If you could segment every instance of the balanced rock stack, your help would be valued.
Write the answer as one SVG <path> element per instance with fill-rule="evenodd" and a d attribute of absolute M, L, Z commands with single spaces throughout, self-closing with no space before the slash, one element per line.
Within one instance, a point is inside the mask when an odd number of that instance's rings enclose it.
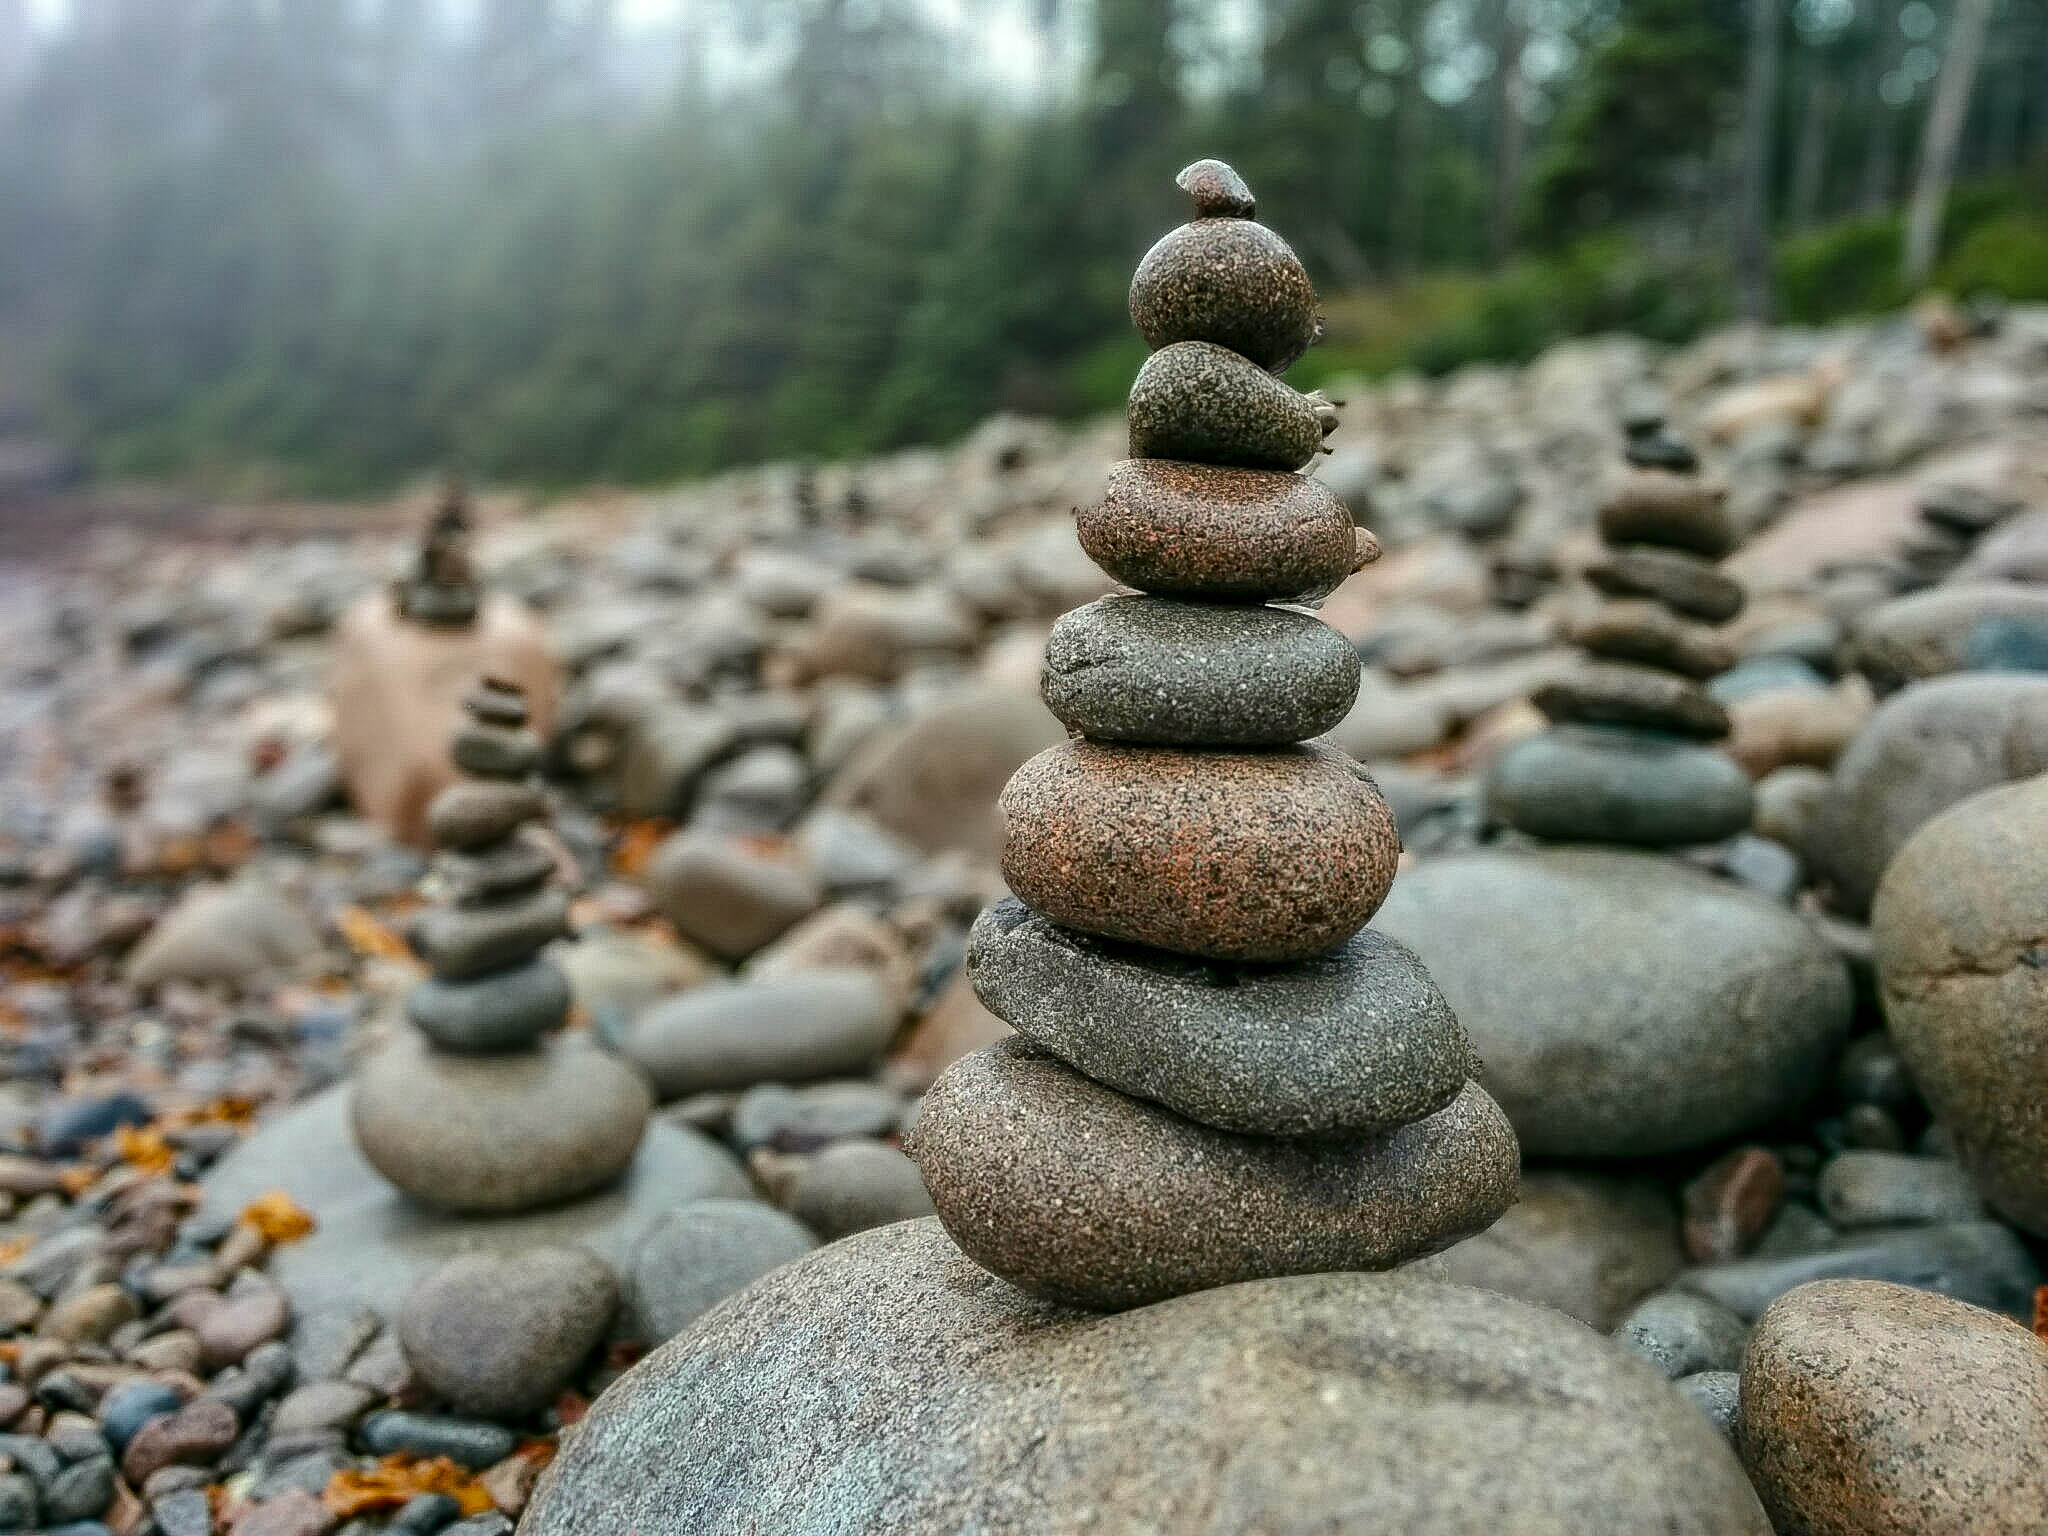
<path fill-rule="evenodd" d="M 1104 502 L 1079 514 L 1082 545 L 1109 574 L 1138 589 L 1069 612 L 1048 641 L 1044 695 L 1076 737 L 1031 759 L 1004 790 L 1004 872 L 1016 896 L 983 913 L 970 936 L 967 969 L 978 995 L 1018 1036 L 957 1062 L 931 1090 L 909 1143 L 948 1233 L 980 1265 L 1046 1299 L 1108 1311 L 1234 1282 L 1315 1271 L 1389 1268 L 1489 1226 L 1516 1198 L 1519 1150 L 1504 1115 L 1471 1078 L 1476 1062 L 1467 1036 L 1412 952 L 1364 926 L 1391 886 L 1400 849 L 1395 822 L 1375 783 L 1345 755 L 1311 740 L 1345 715 L 1360 683 L 1354 648 L 1311 613 L 1270 604 L 1328 592 L 1375 550 L 1331 491 L 1300 474 L 1333 423 L 1328 406 L 1276 378 L 1318 335 L 1314 291 L 1291 249 L 1252 218 L 1253 198 L 1230 167 L 1204 160 L 1180 175 L 1198 214 L 1145 256 L 1131 288 L 1131 313 L 1153 350 L 1130 396 L 1132 459 L 1114 468 Z"/>
<path fill-rule="evenodd" d="M 1606 842 L 1658 847 L 1715 842 L 1748 828 L 1753 811 L 1751 782 L 1731 758 L 1710 744 L 1730 733 L 1729 715 L 1701 683 L 1734 665 L 1734 650 L 1715 630 L 1742 610 L 1745 592 L 1715 564 L 1737 543 L 1737 530 L 1725 507 L 1725 489 L 1700 477 L 1691 447 L 1666 428 L 1661 414 L 1643 410 L 1626 419 L 1628 466 L 1600 509 L 1598 526 L 1607 554 L 1586 573 L 1603 600 L 1567 625 L 1566 635 L 1592 657 L 1572 675 L 1538 690 L 1532 701 L 1553 723 L 1551 730 L 1516 743 L 1496 758 L 1486 787 L 1489 806 L 1498 817 L 1525 833 L 1550 840 Z"/>
<path fill-rule="evenodd" d="M 630 1165 L 651 1111 L 651 1095 L 639 1075 L 603 1052 L 549 1037 L 563 1025 L 572 1005 L 567 977 L 540 952 L 566 932 L 567 900 L 554 881 L 555 859 L 529 829 L 548 815 L 547 799 L 531 779 L 542 752 L 517 686 L 488 679 L 465 698 L 467 721 L 454 737 L 452 759 L 470 778 L 447 787 L 430 805 L 427 822 L 438 855 L 429 880 L 441 899 L 416 922 L 413 939 L 432 971 L 407 997 L 406 1012 L 416 1030 L 371 1058 L 357 1076 L 351 1109 L 355 1137 L 367 1160 L 389 1181 L 421 1203 L 457 1213 L 507 1213 L 558 1204 L 610 1183 Z"/>

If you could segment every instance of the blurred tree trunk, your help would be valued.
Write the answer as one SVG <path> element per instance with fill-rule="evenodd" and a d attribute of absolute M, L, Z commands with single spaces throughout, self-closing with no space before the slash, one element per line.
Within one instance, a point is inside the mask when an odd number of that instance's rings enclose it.
<path fill-rule="evenodd" d="M 1771 312 L 1771 280 L 1769 238 L 1769 210 L 1772 125 L 1776 102 L 1781 22 L 1780 0 L 1749 0 L 1749 29 L 1741 128 L 1741 188 L 1738 212 L 1737 265 L 1744 316 L 1755 323 L 1768 323 Z"/>
<path fill-rule="evenodd" d="M 1941 219 L 1955 165 L 1957 151 L 1974 86 L 1993 0 L 1957 0 L 1949 41 L 1925 127 L 1919 169 L 1908 219 L 1902 273 L 1909 286 L 1923 283 L 1931 271 L 1937 251 Z"/>
<path fill-rule="evenodd" d="M 1881 85 L 1896 56 L 1900 0 L 1878 0 L 1874 24 L 1875 30 L 1867 77 L 1861 88 L 1861 102 L 1866 138 L 1859 204 L 1864 213 L 1876 213 L 1891 205 L 1894 177 L 1894 135 L 1896 131 L 1896 110 L 1882 98 Z"/>
<path fill-rule="evenodd" d="M 1489 254 L 1496 266 L 1505 260 L 1513 241 L 1515 214 L 1520 195 L 1525 143 L 1525 126 L 1519 106 L 1521 62 L 1528 35 L 1513 0 L 1498 0 L 1495 40 L 1496 65 L 1494 75 L 1494 155 Z"/>
<path fill-rule="evenodd" d="M 1826 160 L 1837 87 L 1821 63 L 1811 73 L 1804 101 L 1799 141 L 1796 150 L 1788 216 L 1789 225 L 1794 231 L 1809 229 L 1818 219 L 1826 177 Z"/>

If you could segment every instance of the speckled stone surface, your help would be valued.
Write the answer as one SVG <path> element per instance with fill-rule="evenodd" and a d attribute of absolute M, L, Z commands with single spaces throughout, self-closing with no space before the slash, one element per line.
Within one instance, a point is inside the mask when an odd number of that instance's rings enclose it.
<path fill-rule="evenodd" d="M 1358 652 L 1341 634 L 1310 614 L 1264 606 L 1196 604 L 1149 596 L 1111 596 L 1068 612 L 1054 626 L 1046 648 L 1042 693 L 1054 715 L 1070 728 L 1097 740 L 1180 745 L 1276 745 L 1303 741 L 1327 732 L 1343 719 L 1357 696 L 1361 671 Z"/>
<path fill-rule="evenodd" d="M 524 960 L 566 933 L 568 898 L 561 889 L 546 889 L 515 901 L 484 908 L 432 908 L 420 913 L 412 926 L 415 944 L 438 978 L 450 982 L 502 969 Z"/>
<path fill-rule="evenodd" d="M 1254 967 L 1196 960 L 1078 935 L 1009 899 L 983 912 L 970 932 L 966 965 L 982 1003 L 1032 1041 L 1095 1080 L 1221 1130 L 1273 1136 L 1363 1136 L 1406 1124 L 1447 1106 L 1478 1066 L 1468 1039 L 1430 978 L 1407 947 L 1367 928 L 1325 956 L 1283 967 Z"/>
<path fill-rule="evenodd" d="M 2048 1520 L 2048 1343 L 2004 1318 L 1946 1297 L 1875 1281 L 1829 1279 L 1791 1291 L 1766 1310 L 1751 1335 L 1741 1376 L 1737 1439 L 1743 1460 L 1779 1531 L 1833 1536 L 1934 1536 L 1938 1533 L 2014 1536 L 2040 1532 Z"/>
<path fill-rule="evenodd" d="M 1624 545 L 1609 550 L 1603 560 L 1587 568 L 1586 577 L 1598 590 L 1613 596 L 1654 598 L 1687 615 L 1714 625 L 1735 617 L 1744 607 L 1745 595 L 1741 585 L 1709 561 L 1688 553 L 1642 545 Z"/>
<path fill-rule="evenodd" d="M 1001 867 L 1012 890 L 1034 909 L 1067 926 L 1108 937 L 1216 959 L 1274 962 L 1319 955 L 1351 935 L 1377 910 L 1394 877 L 1401 844 L 1393 815 L 1372 778 L 1349 757 L 1317 743 L 1258 752 L 1214 752 L 1069 741 L 1031 758 L 1013 777 L 998 801 L 1006 825 Z"/>
<path fill-rule="evenodd" d="M 1334 417 L 1319 414 L 1317 404 L 1234 351 L 1203 341 L 1178 342 L 1153 353 L 1139 370 L 1127 404 L 1131 456 L 1292 471 L 1313 460 Z"/>
<path fill-rule="evenodd" d="M 711 1536 L 763 1532 L 1013 1533 L 1017 1536 L 1126 1536 L 1135 1532 L 1399 1533 L 1403 1536 L 1768 1536 L 1769 1527 L 1731 1451 L 1697 1410 L 1651 1372 L 1558 1313 L 1406 1273 L 1313 1275 L 1259 1282 L 1102 1317 L 1040 1304 L 973 1266 L 929 1219 L 893 1225 L 834 1244 L 762 1280 L 637 1365 L 601 1397 L 543 1478 L 521 1528 L 526 1536 Z"/>
<path fill-rule="evenodd" d="M 1206 158 L 1189 164 L 1177 176 L 1174 184 L 1193 200 L 1197 217 L 1231 217 L 1249 219 L 1256 215 L 1256 201 L 1248 185 L 1230 165 L 1218 159 Z"/>
<path fill-rule="evenodd" d="M 1739 531 L 1726 509 L 1726 489 L 1695 476 L 1639 466 L 1625 472 L 1598 511 L 1598 527 L 1603 538 L 1617 544 L 1641 543 L 1685 550 L 1716 560 L 1731 551 L 1739 540 Z"/>
<path fill-rule="evenodd" d="M 1750 779 L 1726 753 L 1681 737 L 1623 727 L 1564 724 L 1508 745 L 1488 765 L 1484 793 L 1489 812 L 1522 832 L 1553 841 L 1603 841 L 1662 847 L 1715 842 L 1747 829 L 1753 820 L 1754 792 Z"/>
<path fill-rule="evenodd" d="M 610 1183 L 630 1165 L 653 1102 L 645 1081 L 632 1068 L 582 1042 L 557 1040 L 536 1051 L 466 1056 L 432 1050 L 420 1036 L 409 1033 L 370 1057 L 359 1070 L 351 1098 L 351 1121 L 364 1157 L 394 1185 L 429 1207 L 456 1212 L 512 1212 L 565 1201 Z"/>
<path fill-rule="evenodd" d="M 548 807 L 543 793 L 533 786 L 515 783 L 465 781 L 456 783 L 441 791 L 428 808 L 428 829 L 434 845 L 441 848 L 474 849 L 494 843 L 525 823 L 546 816 Z"/>
<path fill-rule="evenodd" d="M 1669 673 L 1618 663 L 1589 662 L 1565 677 L 1543 685 L 1530 696 L 1534 705 L 1552 720 L 1645 727 L 1710 740 L 1726 736 L 1731 726 L 1725 708 L 1695 682 Z"/>
<path fill-rule="evenodd" d="M 1711 629 L 1682 619 L 1660 604 L 1642 600 L 1610 600 L 1590 612 L 1572 617 L 1565 626 L 1564 637 L 1597 657 L 1646 665 L 1696 678 L 1708 679 L 1736 665 L 1735 646 Z"/>
<path fill-rule="evenodd" d="M 1112 467 L 1101 502 L 1077 510 L 1077 534 L 1085 553 L 1114 578 L 1143 591 L 1172 596 L 1248 601 L 1323 596 L 1379 552 L 1375 541 L 1355 527 L 1349 508 L 1322 483 L 1296 474 L 1151 459 L 1132 459 Z"/>
<path fill-rule="evenodd" d="M 1316 295 L 1304 267 L 1286 241 L 1266 227 L 1243 217 L 1206 217 L 1181 226 L 1161 238 L 1140 261 L 1129 291 L 1130 316 L 1149 345 L 1156 349 L 1187 340 L 1211 342 L 1238 352 L 1266 370 L 1279 373 L 1300 357 L 1318 337 Z"/>
<path fill-rule="evenodd" d="M 526 1047 L 565 1022 L 573 1002 L 567 977 L 551 960 L 538 959 L 504 970 L 454 983 L 430 978 L 414 986 L 405 997 L 406 1016 L 441 1049 L 459 1052 L 505 1051 Z"/>
<path fill-rule="evenodd" d="M 1383 1269 L 1434 1252 L 1486 1227 L 1513 1203 L 1519 1178 L 1519 1149 L 1503 1113 L 1476 1085 L 1468 1085 L 1447 1109 L 1382 1137 L 1351 1143 L 1234 1136 L 1101 1086 L 1015 1037 L 956 1062 L 929 1091 L 905 1148 L 920 1167 L 941 1221 L 969 1258 L 1048 1300 L 1107 1311 L 1240 1281 L 1337 1269 Z"/>

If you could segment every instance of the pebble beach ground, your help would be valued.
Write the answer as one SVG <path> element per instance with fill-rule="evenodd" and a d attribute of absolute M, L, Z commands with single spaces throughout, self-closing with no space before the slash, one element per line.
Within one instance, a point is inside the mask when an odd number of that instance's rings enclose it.
<path fill-rule="evenodd" d="M 1019 1331 L 1012 1378 L 963 1375 L 944 1341 L 1023 1328 L 971 1290 L 932 1223 L 930 1198 L 900 1144 L 942 1068 L 1005 1035 L 962 969 L 978 913 L 998 899 L 996 794 L 1025 761 L 1066 736 L 1038 692 L 1052 621 L 1114 589 L 1076 542 L 1074 509 L 1103 505 L 1124 423 L 1074 429 L 1000 417 L 954 448 L 535 506 L 482 496 L 476 552 L 485 581 L 543 636 L 564 683 L 547 731 L 550 845 L 573 887 L 555 961 L 571 996 L 554 1113 L 433 1114 L 437 1158 L 520 1148 L 542 1186 L 574 1177 L 541 1165 L 584 1094 L 600 1123 L 655 1106 L 624 1183 L 562 1208 L 454 1218 L 409 1207 L 356 1151 L 346 1109 L 354 1069 L 406 1049 L 427 856 L 348 803 L 344 764 L 439 762 L 449 722 L 387 714 L 373 740 L 348 740 L 333 694 L 356 606 L 409 566 L 430 497 L 353 522 L 221 515 L 168 530 L 87 529 L 0 570 L 0 1530 L 258 1536 L 509 1531 L 552 1458 L 578 1458 L 529 1527 L 587 1531 L 607 1469 L 643 1463 L 694 1401 L 689 1454 L 733 1480 L 782 1477 L 787 1530 L 846 1492 L 810 1462 L 836 1413 L 908 1488 L 993 1477 L 995 1449 L 951 1437 L 951 1419 L 1025 1437 L 1053 1418 L 1126 1423 L 1128 1461 L 1067 1466 L 1110 1530 L 1222 1445 L 1245 1458 L 1243 1522 L 1264 1495 L 1341 1504 L 1356 1446 L 1394 1433 L 1393 1384 L 1320 1366 L 1245 1381 L 1194 1345 L 1219 1333 L 1213 1292 L 1106 1319 L 1056 1346 Z M 1700 1532 L 1751 1529 L 1724 1514 L 1743 1477 L 1782 1531 L 2039 1531 L 2048 1441 L 2048 1349 L 2030 1331 L 2048 1224 L 2048 1045 L 2038 952 L 2048 775 L 2048 312 L 1928 310 L 1828 332 L 1720 333 L 1674 353 L 1619 337 L 1561 345 L 1529 364 L 1348 388 L 1330 457 L 1312 475 L 1387 547 L 1319 609 L 1364 681 L 1326 740 L 1373 771 L 1402 830 L 1401 872 L 1371 928 L 1419 954 L 1468 1034 L 1525 1155 L 1521 1200 L 1491 1229 L 1380 1285 L 1385 1327 L 1451 1378 L 1486 1350 L 1518 1362 L 1501 1400 L 1572 1394 L 1591 1460 L 1663 1446 Z M 1596 581 L 1711 610 L 1700 570 L 1645 555 L 1619 573 L 1594 524 L 1629 410 L 1647 397 L 1697 446 L 1741 539 L 1721 568 L 1748 590 L 1710 694 L 1755 800 L 1747 831 L 1665 851 L 1539 844 L 1486 791 L 1491 765 L 1547 728 L 1529 698 L 1570 682 Z M 1504 1430 L 1488 1466 L 1460 1454 L 1458 1421 L 1402 1444 L 1396 1494 L 1456 1484 L 1495 1528 L 1577 1476 Z M 787 1410 L 770 1425 L 702 1353 L 649 1353 L 757 1277 L 799 1259 L 794 1281 L 725 1313 L 721 1338 Z M 1108 734 L 1149 681 L 1085 679 L 1115 632 L 1068 627 L 1051 686 Z M 1122 1422 L 1073 1382 L 1145 1380 L 1167 1358 L 1219 1416 L 1195 1436 L 1178 1397 Z M 1286 1350 L 1357 1298 L 1306 1290 L 1228 1321 Z M 1193 728 L 1328 725 L 1315 685 Z M 1583 780 L 1529 772 L 1513 817 L 1571 811 Z M 1678 793 L 1658 760 L 1611 755 L 1636 799 Z M 1854 1466 L 1824 1450 L 1853 1421 L 1876 1449 Z M 1061 961 L 1010 935 L 1032 989 Z M 673 1510 L 647 1531 L 748 1527 Z M 1516 1301 L 1440 1304 L 1444 1278 Z M 1731 1437 L 1700 1448 L 1674 1402 Z M 1089 973 L 1105 1009 L 1131 978 Z M 1337 1418 L 1292 1415 L 1318 1389 Z"/>

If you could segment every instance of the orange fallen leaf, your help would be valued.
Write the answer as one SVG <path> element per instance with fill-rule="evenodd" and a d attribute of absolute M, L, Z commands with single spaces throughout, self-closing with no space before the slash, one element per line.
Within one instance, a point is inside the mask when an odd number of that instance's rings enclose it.
<path fill-rule="evenodd" d="M 2034 1297 L 2033 1328 L 2036 1334 L 2044 1339 L 2048 1339 L 2048 1284 L 2037 1289 Z"/>
<path fill-rule="evenodd" d="M 26 1254 L 32 1247 L 35 1241 L 33 1237 L 21 1236 L 0 1241 L 0 1266 L 9 1265 Z"/>
<path fill-rule="evenodd" d="M 295 1242 L 311 1234 L 318 1226 L 314 1217 L 282 1190 L 271 1190 L 247 1206 L 241 1213 L 240 1220 L 254 1227 L 273 1245 Z"/>
<path fill-rule="evenodd" d="M 161 1130 L 153 1126 L 134 1127 L 121 1125 L 114 1132 L 115 1153 L 124 1162 L 153 1175 L 169 1171 L 176 1163 L 176 1153 Z"/>
<path fill-rule="evenodd" d="M 385 1457 L 371 1470 L 344 1468 L 336 1472 L 321 1497 L 328 1510 L 344 1519 L 368 1512 L 397 1509 L 421 1494 L 440 1493 L 456 1499 L 463 1516 L 489 1513 L 495 1506 L 489 1494 L 475 1477 L 447 1458 L 421 1459 L 399 1454 Z"/>
<path fill-rule="evenodd" d="M 364 958 L 395 960 L 412 960 L 411 948 L 401 936 L 385 923 L 360 906 L 343 906 L 336 914 L 335 922 L 343 937 L 353 951 Z"/>
<path fill-rule="evenodd" d="M 611 861 L 614 871 L 624 878 L 634 879 L 640 876 L 653 852 L 673 829 L 673 823 L 662 819 L 650 819 L 630 823 L 624 828 L 614 848 Z"/>
<path fill-rule="evenodd" d="M 68 1198 L 75 1200 L 80 1198 L 98 1183 L 102 1175 L 102 1171 L 89 1165 L 79 1164 L 64 1168 L 58 1175 L 59 1185 Z"/>

